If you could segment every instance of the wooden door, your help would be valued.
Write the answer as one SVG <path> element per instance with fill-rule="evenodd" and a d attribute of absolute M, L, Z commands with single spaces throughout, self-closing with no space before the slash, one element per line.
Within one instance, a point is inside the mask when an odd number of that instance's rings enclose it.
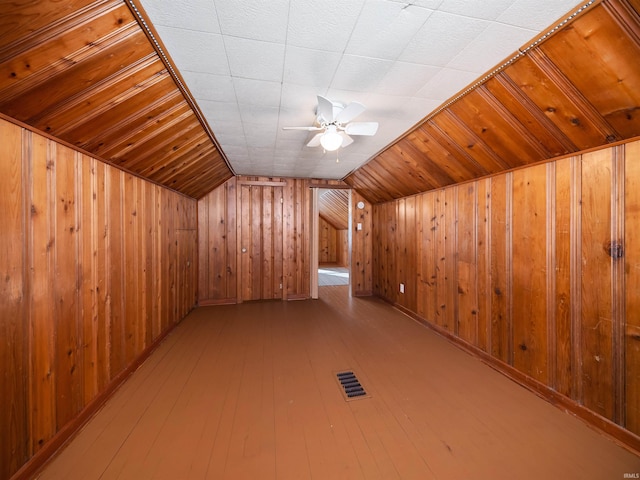
<path fill-rule="evenodd" d="M 240 265 L 241 273 L 240 295 L 242 301 L 266 299 L 281 299 L 283 295 L 283 191 L 282 187 L 252 184 L 241 186 L 240 216 Z"/>

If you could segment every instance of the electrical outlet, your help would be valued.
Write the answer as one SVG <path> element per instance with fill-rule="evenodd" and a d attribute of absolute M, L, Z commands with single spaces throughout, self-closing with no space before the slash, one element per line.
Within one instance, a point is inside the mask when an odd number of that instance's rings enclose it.
<path fill-rule="evenodd" d="M 400 293 L 405 293 L 405 287 L 404 283 L 400 283 L 399 289 Z"/>
<path fill-rule="evenodd" d="M 361 231 L 362 229 L 362 223 L 357 223 L 356 230 Z"/>

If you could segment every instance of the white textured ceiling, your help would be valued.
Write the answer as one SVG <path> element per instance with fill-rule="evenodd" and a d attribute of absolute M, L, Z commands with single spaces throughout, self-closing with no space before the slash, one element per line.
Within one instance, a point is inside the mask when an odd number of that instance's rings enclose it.
<path fill-rule="evenodd" d="M 147 13 L 214 133 L 236 174 L 296 177 L 343 178 L 378 153 L 435 109 L 584 2 L 575 0 L 153 0 L 139 0 Z M 368 108 L 355 121 L 378 121 L 380 126 L 375 137 L 356 136 L 352 144 L 335 152 L 324 152 L 321 147 L 305 147 L 312 134 L 302 131 L 281 130 L 283 126 L 309 126 L 315 121 L 316 94 L 346 104 L 357 100 Z"/>

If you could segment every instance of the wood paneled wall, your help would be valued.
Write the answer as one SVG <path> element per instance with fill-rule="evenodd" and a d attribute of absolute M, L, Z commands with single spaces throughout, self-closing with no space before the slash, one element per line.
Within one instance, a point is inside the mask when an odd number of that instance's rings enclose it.
<path fill-rule="evenodd" d="M 0 423 L 0 478 L 7 479 L 68 425 L 148 348 L 194 306 L 196 299 L 196 201 L 133 176 L 0 118 L 0 215 L 2 219 L 0 238 Z"/>
<path fill-rule="evenodd" d="M 340 266 L 348 266 L 348 230 L 338 230 L 328 221 L 321 217 L 319 219 L 319 253 L 318 258 L 320 264 L 334 264 Z"/>
<path fill-rule="evenodd" d="M 310 297 L 310 195 L 309 180 L 253 177 L 234 177 L 198 201 L 199 255 L 199 285 L 198 298 L 200 304 L 231 303 L 262 298 L 300 299 Z M 259 256 L 270 265 L 268 272 L 254 261 Z M 260 198 L 259 202 L 252 202 L 251 198 Z M 254 207 L 260 206 L 260 213 Z"/>
<path fill-rule="evenodd" d="M 373 252 L 374 292 L 435 327 L 516 370 L 549 391 L 557 393 L 636 434 L 640 432 L 640 144 L 636 141 L 518 170 L 373 206 L 374 237 Z M 399 283 L 405 284 L 405 294 L 399 293 Z"/>
<path fill-rule="evenodd" d="M 352 189 L 351 198 L 352 231 L 351 246 L 351 279 L 350 277 L 352 294 L 356 296 L 365 296 L 372 295 L 373 291 L 373 266 L 372 257 L 374 253 L 373 238 L 373 205 L 356 191 Z M 356 206 L 361 202 L 365 206 L 361 209 Z M 359 223 L 362 227 L 359 231 L 358 227 Z"/>

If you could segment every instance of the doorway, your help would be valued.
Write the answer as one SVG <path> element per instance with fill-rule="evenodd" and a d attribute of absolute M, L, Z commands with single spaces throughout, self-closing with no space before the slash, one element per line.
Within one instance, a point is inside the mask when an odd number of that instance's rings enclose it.
<path fill-rule="evenodd" d="M 315 259 L 313 263 L 312 282 L 312 298 L 318 298 L 318 289 L 327 286 L 333 286 L 350 285 L 350 263 L 351 241 L 350 228 L 351 222 L 350 207 L 351 189 L 314 188 L 313 217 L 315 225 L 312 249 Z"/>
<path fill-rule="evenodd" d="M 240 245 L 241 257 L 239 295 L 243 301 L 283 298 L 283 187 L 266 183 L 240 184 L 240 211 L 241 232 Z"/>

